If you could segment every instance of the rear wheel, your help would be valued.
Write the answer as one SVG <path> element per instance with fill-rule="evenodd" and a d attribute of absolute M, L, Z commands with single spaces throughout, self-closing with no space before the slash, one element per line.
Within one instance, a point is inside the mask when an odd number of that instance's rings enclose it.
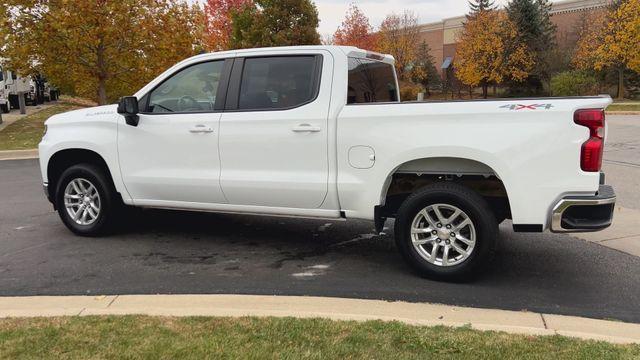
<path fill-rule="evenodd" d="M 453 281 L 469 281 L 488 265 L 495 251 L 498 233 L 498 223 L 488 203 L 480 196 L 472 190 L 460 185 L 451 183 L 440 183 L 426 187 L 407 198 L 398 211 L 395 228 L 397 245 L 404 258 L 413 269 L 422 276 L 438 280 Z"/>
<path fill-rule="evenodd" d="M 119 204 L 116 198 L 116 193 L 102 168 L 89 164 L 79 164 L 71 167 L 64 171 L 57 186 L 56 203 L 59 215 L 64 224 L 75 234 L 85 236 L 94 236 L 103 234 L 113 229 L 117 210 Z"/>

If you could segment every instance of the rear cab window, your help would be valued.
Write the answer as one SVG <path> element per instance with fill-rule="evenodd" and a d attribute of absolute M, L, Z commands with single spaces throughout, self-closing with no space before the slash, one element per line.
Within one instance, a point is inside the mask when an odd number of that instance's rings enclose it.
<path fill-rule="evenodd" d="M 353 57 L 349 57 L 348 62 L 348 83 L 347 104 L 394 102 L 399 100 L 396 80 L 393 65 L 380 61 L 369 59 Z"/>

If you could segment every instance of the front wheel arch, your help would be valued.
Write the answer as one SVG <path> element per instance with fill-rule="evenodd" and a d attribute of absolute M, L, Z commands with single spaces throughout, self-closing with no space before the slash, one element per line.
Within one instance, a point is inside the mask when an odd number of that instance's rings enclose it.
<path fill-rule="evenodd" d="M 104 173 L 111 185 L 115 188 L 113 178 L 110 170 L 106 162 L 102 156 L 96 152 L 91 150 L 74 148 L 61 150 L 52 155 L 49 160 L 47 165 L 48 195 L 49 199 L 53 199 L 54 206 L 58 207 L 55 200 L 58 182 L 63 172 L 70 167 L 79 164 L 88 164 L 93 165 L 101 169 Z"/>

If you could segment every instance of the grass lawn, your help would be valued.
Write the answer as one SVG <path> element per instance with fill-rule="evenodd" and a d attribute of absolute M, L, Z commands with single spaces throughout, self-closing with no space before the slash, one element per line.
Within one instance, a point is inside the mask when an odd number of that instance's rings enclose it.
<path fill-rule="evenodd" d="M 615 103 L 611 105 L 607 108 L 607 111 L 640 111 L 640 103 L 636 102 L 637 103 Z"/>
<path fill-rule="evenodd" d="M 29 358 L 81 359 L 98 358 L 165 359 L 239 358 L 336 359 L 354 358 L 375 359 L 481 358 L 486 359 L 546 359 L 640 359 L 640 345 L 614 345 L 602 342 L 582 341 L 558 336 L 542 337 L 511 335 L 503 333 L 474 331 L 468 328 L 416 327 L 394 322 L 340 322 L 318 319 L 273 318 L 220 318 L 202 317 L 174 318 L 131 316 L 111 317 L 73 317 L 0 320 L 0 359 Z"/>
<path fill-rule="evenodd" d="M 65 103 L 60 103 L 26 116 L 7 126 L 4 130 L 0 131 L 0 150 L 14 150 L 31 149 L 36 148 L 42 137 L 44 130 L 44 121 L 55 114 L 72 110 L 79 108 L 79 106 Z"/>

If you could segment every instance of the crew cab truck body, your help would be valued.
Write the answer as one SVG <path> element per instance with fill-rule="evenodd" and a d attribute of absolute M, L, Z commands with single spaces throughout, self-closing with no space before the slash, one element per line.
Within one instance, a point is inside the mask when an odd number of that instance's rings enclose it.
<path fill-rule="evenodd" d="M 109 229 L 117 217 L 121 204 L 140 207 L 323 218 L 372 220 L 379 231 L 387 218 L 395 218 L 395 236 L 399 250 L 410 265 L 422 275 L 443 279 L 467 279 L 488 263 L 495 248 L 498 224 L 509 217 L 516 231 L 542 232 L 547 229 L 557 232 L 601 230 L 611 224 L 615 196 L 600 171 L 604 133 L 604 110 L 611 102 L 610 97 L 601 97 L 400 103 L 392 57 L 349 47 L 311 46 L 243 50 L 199 55 L 175 65 L 132 96 L 122 98 L 119 104 L 79 110 L 54 116 L 46 122 L 48 130 L 39 147 L 42 174 L 46 195 L 53 203 L 64 223 L 78 235 L 95 235 Z"/>

